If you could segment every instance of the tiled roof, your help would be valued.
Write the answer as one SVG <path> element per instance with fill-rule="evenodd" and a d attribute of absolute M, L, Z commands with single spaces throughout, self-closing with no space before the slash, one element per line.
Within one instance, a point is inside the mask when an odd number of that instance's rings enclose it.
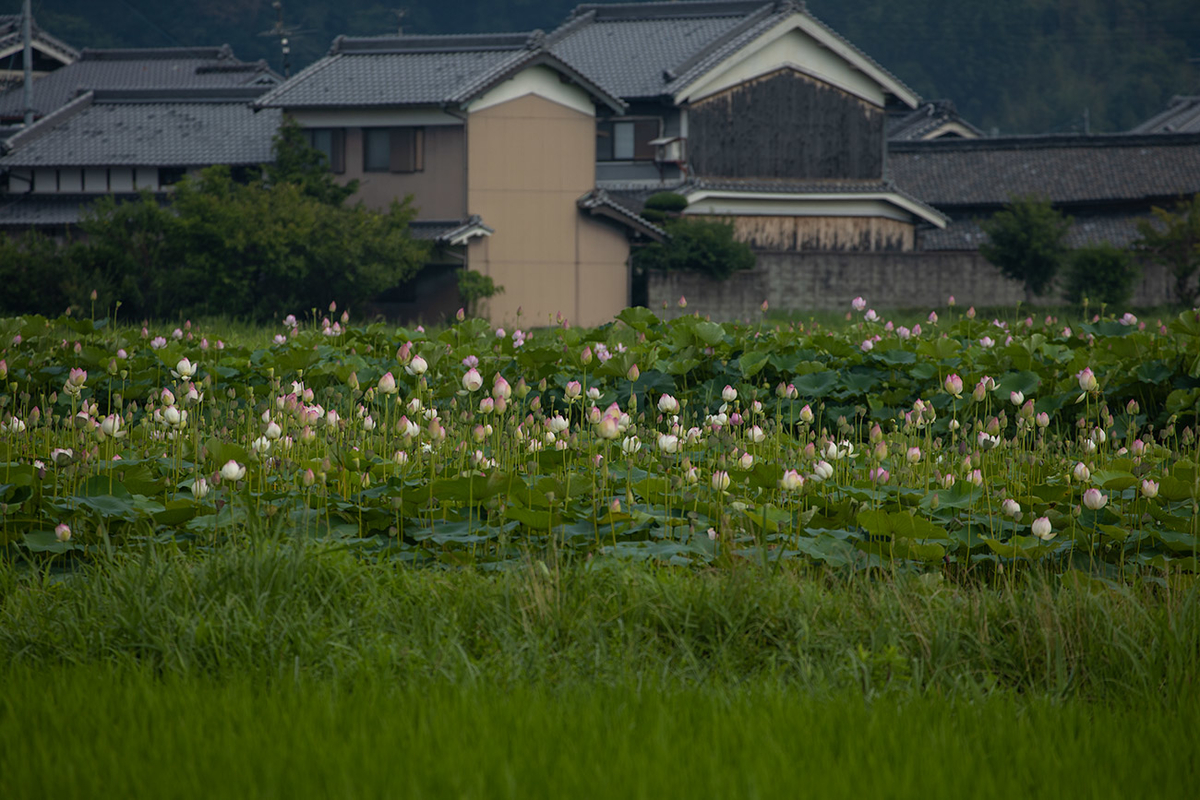
<path fill-rule="evenodd" d="M 1151 220 L 1150 215 L 1134 214 L 1113 214 L 1075 217 L 1065 239 L 1066 245 L 1071 248 L 1104 243 L 1125 247 L 1138 238 L 1137 223 L 1142 220 Z M 922 229 L 919 234 L 918 250 L 975 250 L 987 239 L 976 218 L 955 219 L 944 229 Z"/>
<path fill-rule="evenodd" d="M 21 44 L 22 15 L 14 14 L 12 15 L 0 15 L 0 51 L 7 50 L 16 44 Z M 59 52 L 70 60 L 78 58 L 79 54 L 75 49 L 61 40 L 47 33 L 38 26 L 35 18 L 31 23 L 31 31 L 34 42 L 43 44 L 50 50 Z"/>
<path fill-rule="evenodd" d="M 99 92 L 86 94 L 61 113 L 48 117 L 8 140 L 14 149 L 0 160 L 2 167 L 99 166 L 205 166 L 215 164 L 243 165 L 270 162 L 272 139 L 282 115 L 274 110 L 254 112 L 248 104 L 250 97 L 221 99 L 201 90 L 201 97 L 170 102 L 144 96 L 107 97 Z"/>
<path fill-rule="evenodd" d="M 60 227 L 77 224 L 84 209 L 98 198 L 93 194 L 66 194 L 44 195 L 21 193 L 23 194 L 0 195 L 0 229 L 18 230 L 22 229 Z M 117 194 L 116 199 L 123 201 L 137 200 L 140 195 L 128 194 Z"/>
<path fill-rule="evenodd" d="M 578 199 L 577 204 L 580 208 L 594 215 L 608 217 L 656 241 L 661 241 L 670 238 L 664 229 L 640 215 L 641 205 L 639 204 L 636 209 L 622 197 L 613 195 L 603 189 L 598 188 L 590 191 Z"/>
<path fill-rule="evenodd" d="M 1200 193 L 1200 134 L 1125 135 L 1112 134 L 1096 136 L 1019 137 L 891 143 L 888 149 L 888 167 L 895 184 L 935 207 L 958 206 L 998 207 L 1021 195 L 1043 195 L 1060 204 L 1142 201 Z"/>
<path fill-rule="evenodd" d="M 597 97 L 617 109 L 624 108 L 619 98 L 588 74 L 579 72 L 570 62 L 544 49 L 544 33 L 536 31 L 531 33 L 428 36 L 395 36 L 360 38 L 338 37 L 329 54 L 261 98 L 256 105 L 269 108 L 380 107 L 416 106 L 466 102 L 509 75 L 533 65 L 547 64 L 563 73 Z"/>
<path fill-rule="evenodd" d="M 84 49 L 76 62 L 60 68 L 34 83 L 34 105 L 39 117 L 64 105 L 83 91 L 94 89 L 166 89 L 179 90 L 273 84 L 281 80 L 263 61 L 247 63 L 237 59 L 228 46 L 198 48 L 159 48 L 104 50 Z M 22 90 L 18 87 L 0 95 L 0 120 L 21 118 L 24 106 Z"/>
<path fill-rule="evenodd" d="M 1200 94 L 1190 96 L 1177 96 L 1173 98 L 1168 108 L 1132 129 L 1130 133 L 1182 133 L 1187 132 L 1200 133 Z"/>
<path fill-rule="evenodd" d="M 578 6 L 567 21 L 547 37 L 549 48 L 626 99 L 658 97 L 675 93 L 793 13 L 803 13 L 824 32 L 889 79 L 902 84 L 861 51 L 808 12 L 803 4 L 782 0 L 743 0 L 731 2 L 679 2 L 592 4 Z"/>
<path fill-rule="evenodd" d="M 823 194 L 834 195 L 857 194 L 888 194 L 897 196 L 919 209 L 919 215 L 930 221 L 938 220 L 940 224 L 945 221 L 944 215 L 921 198 L 888 180 L 849 180 L 807 181 L 760 179 L 719 179 L 697 178 L 675 191 L 686 194 L 699 190 L 706 190 L 734 192 L 789 194 Z"/>
<path fill-rule="evenodd" d="M 480 215 L 473 215 L 465 219 L 449 220 L 417 220 L 410 223 L 409 230 L 415 239 L 443 245 L 461 244 L 466 238 L 491 235 L 495 230 L 484 224 Z"/>
<path fill-rule="evenodd" d="M 984 132 L 965 120 L 959 115 L 952 101 L 948 100 L 927 101 L 911 112 L 890 117 L 887 123 L 887 136 L 890 141 L 919 141 L 946 125 L 960 125 L 975 137 L 982 137 Z"/>

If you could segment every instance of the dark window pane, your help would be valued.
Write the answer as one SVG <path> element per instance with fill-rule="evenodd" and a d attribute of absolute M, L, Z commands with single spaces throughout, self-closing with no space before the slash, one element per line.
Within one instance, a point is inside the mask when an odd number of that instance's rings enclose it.
<path fill-rule="evenodd" d="M 363 128 L 363 168 L 365 172 L 384 172 L 389 171 L 391 160 L 391 128 Z"/>
<path fill-rule="evenodd" d="M 597 161 L 609 161 L 613 160 L 613 122 L 598 122 L 596 132 L 596 157 Z"/>

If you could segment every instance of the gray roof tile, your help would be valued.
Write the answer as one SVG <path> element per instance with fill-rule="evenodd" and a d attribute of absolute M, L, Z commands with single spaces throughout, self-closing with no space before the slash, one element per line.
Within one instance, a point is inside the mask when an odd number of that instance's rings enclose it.
<path fill-rule="evenodd" d="M 434 36 L 374 37 L 366 39 L 338 38 L 330 54 L 306 68 L 282 85 L 261 98 L 258 104 L 264 107 L 348 107 L 422 105 L 440 103 L 458 94 L 481 79 L 506 69 L 526 53 L 527 34 L 503 34 L 492 36 Z"/>
<path fill-rule="evenodd" d="M 21 42 L 22 15 L 14 14 L 10 15 L 0 15 L 0 50 L 4 50 Z M 31 24 L 31 31 L 34 42 L 39 42 L 43 44 L 49 49 L 57 51 L 71 59 L 78 58 L 79 52 L 61 40 L 47 33 L 39 27 L 35 18 Z"/>
<path fill-rule="evenodd" d="M 1043 195 L 1060 204 L 1147 201 L 1200 193 L 1200 134 L 1148 135 L 1111 134 L 1096 136 L 1019 137 L 890 143 L 887 163 L 894 182 L 910 193 L 939 208 L 959 206 L 998 207 L 1021 195 Z"/>
<path fill-rule="evenodd" d="M 34 83 L 34 105 L 39 117 L 47 114 L 67 103 L 85 89 L 176 89 L 233 87 L 251 85 L 265 79 L 272 84 L 282 79 L 263 62 L 241 62 L 227 46 L 199 48 L 162 48 L 103 50 L 84 49 L 74 63 L 62 67 Z M 24 105 L 22 90 L 18 87 L 0 95 L 0 120 L 22 118 Z"/>
<path fill-rule="evenodd" d="M 1139 221 L 1153 219 L 1148 214 L 1109 214 L 1080 216 L 1074 218 L 1065 240 L 1068 247 L 1077 248 L 1088 245 L 1107 243 L 1120 247 L 1126 247 L 1138 237 L 1137 225 Z M 976 250 L 987 239 L 976 218 L 964 218 L 951 221 L 945 229 L 922 229 L 919 234 L 918 250 Z"/>
<path fill-rule="evenodd" d="M 908 113 L 889 117 L 887 125 L 887 137 L 893 141 L 921 141 L 929 134 L 946 124 L 955 123 L 963 126 L 977 137 L 982 137 L 985 133 L 959 115 L 952 101 L 948 100 L 938 100 L 924 102 L 917 108 Z"/>
<path fill-rule="evenodd" d="M 571 19 L 547 37 L 551 50 L 624 98 L 655 97 L 671 93 L 671 83 L 679 78 L 673 71 L 720 45 L 732 34 L 740 31 L 747 16 L 771 7 L 772 3 L 745 2 L 741 3 L 658 3 L 579 6 Z"/>
<path fill-rule="evenodd" d="M 0 196 L 0 229 L 17 230 L 59 227 L 77 224 L 85 208 L 97 199 L 97 195 L 70 194 L 42 195 L 24 194 Z M 118 194 L 117 200 L 137 200 L 139 195 Z"/>
<path fill-rule="evenodd" d="M 1200 94 L 1190 96 L 1177 96 L 1172 99 L 1169 107 L 1132 129 L 1130 133 L 1182 133 L 1187 132 L 1200 133 Z"/>
<path fill-rule="evenodd" d="M 507 76 L 534 64 L 546 64 L 560 71 L 601 101 L 620 111 L 625 106 L 615 94 L 563 58 L 544 48 L 545 36 L 540 30 L 530 33 L 450 36 L 396 36 L 353 39 L 339 36 L 329 54 L 261 98 L 255 105 L 266 108 L 369 107 L 419 106 L 466 102 Z"/>
<path fill-rule="evenodd" d="M 902 83 L 871 58 L 808 12 L 804 5 L 782 0 L 703 1 L 699 2 L 592 4 L 577 6 L 570 19 L 547 37 L 552 50 L 626 99 L 659 97 L 677 92 L 792 13 L 802 13 L 876 69 L 902 87 Z"/>
<path fill-rule="evenodd" d="M 96 166 L 205 166 L 215 164 L 246 165 L 271 161 L 272 139 L 282 115 L 276 110 L 253 111 L 245 99 L 222 102 L 207 98 L 197 102 L 135 102 L 121 101 L 89 102 L 89 98 L 80 98 L 80 108 L 60 121 L 57 115 L 39 122 L 18 136 L 17 148 L 0 160 L 0 167 Z"/>

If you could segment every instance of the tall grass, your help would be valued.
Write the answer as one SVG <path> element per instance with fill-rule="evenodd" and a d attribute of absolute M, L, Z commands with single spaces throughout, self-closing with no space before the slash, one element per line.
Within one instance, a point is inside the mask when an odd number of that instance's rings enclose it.
<path fill-rule="evenodd" d="M 403 685 L 433 680 L 515 686 L 626 685 L 633 681 L 682 686 L 766 681 L 823 696 L 854 690 L 868 697 L 919 692 L 971 698 L 1008 690 L 1041 697 L 1167 704 L 1196 689 L 1200 648 L 1200 606 L 1195 582 L 1113 588 L 1035 576 L 1012 585 L 952 585 L 933 575 L 845 581 L 828 573 L 797 567 L 769 571 L 753 566 L 708 572 L 620 564 L 572 566 L 532 562 L 528 568 L 500 573 L 418 570 L 361 562 L 349 554 L 318 544 L 267 538 L 196 557 L 155 546 L 111 558 L 66 577 L 0 568 L 0 668 L 112 664 L 181 675 L 266 680 L 309 678 L 351 685 L 367 677 Z"/>
<path fill-rule="evenodd" d="M 338 686 L 284 681 L 267 688 L 248 676 L 219 681 L 174 675 L 159 678 L 143 670 L 77 667 L 43 673 L 23 667 L 9 673 L 0 700 L 0 782 L 6 798 L 135 797 L 176 798 L 249 797 L 661 798 L 670 797 L 949 797 L 1190 797 L 1200 752 L 1191 728 L 1200 703 L 1158 711 L 998 696 L 977 703 L 939 698 L 879 698 L 869 703 L 851 693 L 818 699 L 769 681 L 717 687 L 665 687 L 653 683 L 548 688 L 418 681 L 396 684 L 382 678 Z"/>

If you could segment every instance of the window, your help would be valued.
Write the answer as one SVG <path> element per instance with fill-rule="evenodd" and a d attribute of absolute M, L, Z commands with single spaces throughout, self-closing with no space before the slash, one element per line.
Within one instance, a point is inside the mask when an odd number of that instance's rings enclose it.
<path fill-rule="evenodd" d="M 332 171 L 337 174 L 345 173 L 345 142 L 344 129 L 338 128 L 310 128 L 303 131 L 308 144 L 324 154 Z"/>
<path fill-rule="evenodd" d="M 363 128 L 363 172 L 379 172 L 410 173 L 423 171 L 423 159 L 424 129 L 420 127 L 399 127 L 395 128 Z"/>
<path fill-rule="evenodd" d="M 597 126 L 597 161 L 653 160 L 655 153 L 655 147 L 649 143 L 660 136 L 660 120 L 656 118 L 643 119 L 598 121 Z"/>

